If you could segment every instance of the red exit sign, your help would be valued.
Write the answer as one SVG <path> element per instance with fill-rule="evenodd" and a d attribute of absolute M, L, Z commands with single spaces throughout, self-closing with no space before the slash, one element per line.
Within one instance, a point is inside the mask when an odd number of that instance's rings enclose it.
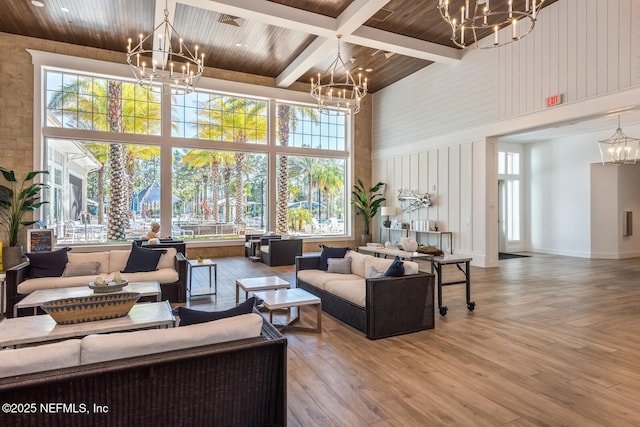
<path fill-rule="evenodd" d="M 557 95 L 553 95 L 546 98 L 546 105 L 547 107 L 551 107 L 559 104 L 562 102 L 562 98 L 561 94 L 555 94 Z"/>

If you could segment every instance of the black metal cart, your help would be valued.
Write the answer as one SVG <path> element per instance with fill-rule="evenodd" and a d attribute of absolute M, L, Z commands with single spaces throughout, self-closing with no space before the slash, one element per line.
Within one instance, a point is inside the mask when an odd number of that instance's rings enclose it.
<path fill-rule="evenodd" d="M 434 267 L 437 274 L 438 298 L 438 306 L 440 315 L 445 316 L 448 310 L 447 306 L 442 306 L 442 287 L 445 286 L 464 283 L 466 286 L 466 297 L 467 307 L 469 311 L 473 311 L 476 305 L 475 301 L 471 301 L 470 290 L 470 262 L 473 258 L 455 257 L 434 257 L 432 261 L 432 266 Z M 444 265 L 449 265 L 454 264 L 464 275 L 466 279 L 446 282 L 443 281 L 443 275 L 442 271 Z M 464 264 L 464 268 L 460 266 Z"/>

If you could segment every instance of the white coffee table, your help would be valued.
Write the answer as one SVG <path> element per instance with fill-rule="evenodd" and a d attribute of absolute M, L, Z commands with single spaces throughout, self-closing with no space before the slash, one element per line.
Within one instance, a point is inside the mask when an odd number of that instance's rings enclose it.
<path fill-rule="evenodd" d="M 135 304 L 126 316 L 117 318 L 64 325 L 58 325 L 52 317 L 48 315 L 27 316 L 1 320 L 0 325 L 0 349 L 3 348 L 35 343 L 79 337 L 99 333 L 104 333 L 153 328 L 171 327 L 175 326 L 175 319 L 168 301 Z"/>
<path fill-rule="evenodd" d="M 298 308 L 297 316 L 284 325 L 273 325 L 282 329 L 300 330 L 321 333 L 321 315 L 322 307 L 320 298 L 302 289 L 296 288 L 291 289 L 283 289 L 264 291 L 254 293 L 256 297 L 262 299 L 265 309 L 269 310 L 269 322 L 273 324 L 273 311 L 283 309 Z M 291 326 L 301 319 L 301 314 L 300 307 L 306 305 L 312 305 L 316 307 L 316 328 L 309 327 Z"/>
<path fill-rule="evenodd" d="M 94 295 L 93 290 L 87 286 L 46 289 L 38 290 L 32 292 L 26 296 L 14 306 L 13 317 L 18 317 L 18 309 L 32 308 L 35 316 L 40 305 L 46 302 L 61 299 L 81 297 Z M 141 294 L 141 297 L 155 297 L 156 301 L 161 301 L 161 288 L 158 281 L 147 281 L 145 282 L 132 282 L 120 291 L 113 293 L 128 292 L 136 292 Z"/>
<path fill-rule="evenodd" d="M 250 292 L 280 289 L 286 289 L 290 288 L 290 283 L 276 276 L 268 276 L 266 277 L 243 278 L 236 280 L 236 304 L 239 304 L 239 293 L 242 288 L 245 292 L 245 299 L 247 299 Z"/>

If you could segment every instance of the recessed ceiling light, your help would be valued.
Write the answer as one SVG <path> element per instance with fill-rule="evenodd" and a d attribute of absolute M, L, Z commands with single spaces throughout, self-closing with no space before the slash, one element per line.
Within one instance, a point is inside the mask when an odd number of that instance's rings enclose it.
<path fill-rule="evenodd" d="M 65 7 L 61 7 L 61 11 L 62 11 L 66 13 L 70 12 L 69 11 L 69 9 Z"/>
<path fill-rule="evenodd" d="M 374 70 L 372 68 L 368 68 L 364 71 L 368 72 L 372 72 Z"/>
<path fill-rule="evenodd" d="M 32 5 L 33 5 L 37 7 L 41 7 L 40 8 L 44 7 L 44 3 L 40 1 L 36 0 L 33 0 L 31 1 Z"/>

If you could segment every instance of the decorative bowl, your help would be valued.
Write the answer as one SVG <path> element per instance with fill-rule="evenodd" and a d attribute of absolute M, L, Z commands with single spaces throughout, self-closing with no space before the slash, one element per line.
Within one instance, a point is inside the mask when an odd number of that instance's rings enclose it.
<path fill-rule="evenodd" d="M 84 322 L 116 318 L 125 316 L 140 298 L 140 294 L 132 292 L 125 292 L 123 293 L 100 295 L 95 295 L 84 297 L 69 298 L 50 301 L 42 304 L 41 308 L 47 313 L 59 324 L 72 324 Z"/>
<path fill-rule="evenodd" d="M 116 292 L 121 290 L 130 283 L 125 279 L 122 283 L 111 282 L 107 282 L 106 286 L 99 285 L 94 282 L 89 282 L 89 287 L 96 293 L 107 293 Z"/>

